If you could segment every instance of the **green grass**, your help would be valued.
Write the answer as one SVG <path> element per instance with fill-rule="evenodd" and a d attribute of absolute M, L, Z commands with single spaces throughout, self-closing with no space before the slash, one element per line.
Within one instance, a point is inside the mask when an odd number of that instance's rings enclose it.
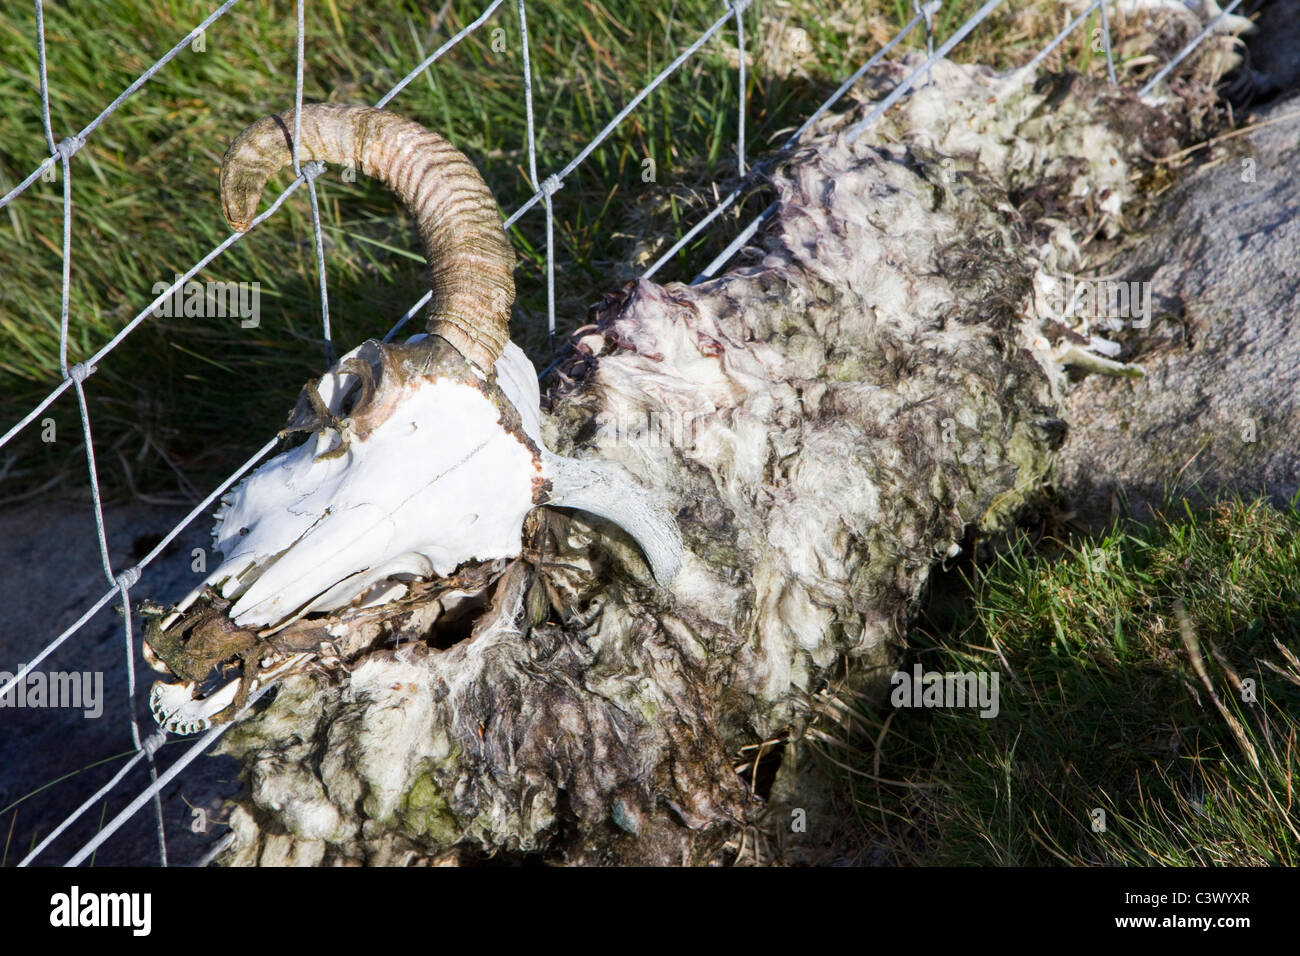
<path fill-rule="evenodd" d="M 937 602 L 913 631 L 905 670 L 999 672 L 1000 712 L 987 720 L 971 709 L 906 709 L 860 704 L 854 710 L 855 736 L 849 744 L 855 821 L 864 844 L 885 848 L 893 863 L 969 865 L 1215 865 L 1296 864 L 1300 859 L 1300 806 L 1293 791 L 1300 755 L 1300 511 L 1232 500 L 1201 514 L 1171 514 L 1149 526 L 1121 525 L 1099 539 L 1077 542 L 1053 555 L 1018 546 L 968 577 L 967 594 L 944 611 Z M 1093 810 L 1105 811 L 1105 831 L 1093 830 Z"/>
<path fill-rule="evenodd" d="M 69 362 L 91 356 L 151 300 L 154 283 L 171 280 L 229 234 L 219 211 L 216 186 L 220 155 L 244 124 L 292 105 L 295 22 L 293 3 L 241 3 L 206 32 L 203 52 L 185 50 L 99 128 L 74 159 Z M 322 368 L 321 319 L 307 196 L 300 190 L 275 217 L 211 264 L 198 279 L 261 283 L 261 326 L 243 330 L 235 319 L 148 318 L 86 383 L 102 482 L 109 496 L 209 488 L 281 426 L 302 382 Z M 642 270 L 735 183 L 735 28 L 729 24 L 625 121 L 555 195 L 559 335 L 584 325 L 587 307 Z M 646 4 L 636 0 L 529 0 L 539 175 L 559 169 L 631 98 L 721 13 L 715 0 Z M 768 153 L 911 15 L 910 2 L 842 4 L 811 0 L 779 7 L 759 1 L 748 18 L 748 155 Z M 478 164 L 508 214 L 529 196 L 518 24 L 509 2 L 487 24 L 406 88 L 390 106 L 446 134 Z M 16 422 L 57 384 L 62 227 L 62 182 L 38 182 L 0 213 L 0 427 Z M 110 0 L 94 8 L 51 4 L 45 12 L 51 109 L 56 140 L 78 130 L 216 5 L 214 0 Z M 386 330 L 423 292 L 417 236 L 391 196 L 369 182 L 345 183 L 335 171 L 320 179 L 333 335 L 339 351 Z M 419 61 L 476 16 L 486 3 L 350 5 L 330 0 L 308 6 L 305 99 L 373 103 Z M 47 156 L 40 116 L 32 6 L 11 4 L 0 13 L 0 186 L 6 192 Z M 58 440 L 51 445 L 31 426 L 0 453 L 0 503 L 54 482 L 77 488 L 86 482 L 75 399 L 68 393 L 50 409 Z M 523 219 L 512 236 L 521 257 L 513 335 L 540 365 L 547 362 L 544 219 L 538 208 Z M 1000 65 L 1033 51 L 1052 3 L 1010 3 L 959 49 L 960 56 Z M 770 197 L 760 190 L 663 269 L 656 280 L 690 279 Z M 979 4 L 968 0 L 946 5 L 938 23 L 942 37 Z M 796 28 L 807 31 L 807 51 L 792 62 L 779 51 Z M 646 158 L 657 166 L 654 183 L 641 179 Z M 918 30 L 902 49 L 924 45 Z"/>

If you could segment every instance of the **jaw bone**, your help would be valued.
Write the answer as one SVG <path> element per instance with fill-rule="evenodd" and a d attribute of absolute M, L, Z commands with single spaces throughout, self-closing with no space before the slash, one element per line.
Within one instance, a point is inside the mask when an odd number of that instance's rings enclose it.
<path fill-rule="evenodd" d="M 198 683 L 190 681 L 171 683 L 156 681 L 152 686 L 149 699 L 150 710 L 157 724 L 169 733 L 184 735 L 200 733 L 209 729 L 213 723 L 220 723 L 230 718 L 243 702 L 259 687 L 309 661 L 312 655 L 302 653 L 291 656 L 247 682 L 247 690 L 241 694 L 245 682 L 240 679 L 231 680 L 207 696 L 199 696 Z"/>
<path fill-rule="evenodd" d="M 204 698 L 196 697 L 196 683 L 186 682 L 169 684 L 159 681 L 154 683 L 149 698 L 150 710 L 157 724 L 169 733 L 188 735 L 202 732 L 211 726 L 212 718 L 232 704 L 237 696 L 239 681 L 235 680 L 228 683 L 212 694 Z"/>

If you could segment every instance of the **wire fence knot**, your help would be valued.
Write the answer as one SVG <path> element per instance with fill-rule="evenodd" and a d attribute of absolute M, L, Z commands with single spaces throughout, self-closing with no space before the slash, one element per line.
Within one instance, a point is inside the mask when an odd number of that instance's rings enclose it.
<path fill-rule="evenodd" d="M 77 383 L 82 383 L 84 380 L 97 371 L 97 367 L 83 362 L 70 366 L 67 370 L 66 377 Z"/>
<path fill-rule="evenodd" d="M 139 566 L 134 566 L 119 574 L 115 579 L 117 586 L 124 591 L 128 590 L 138 582 L 141 576 L 141 570 Z"/>
<path fill-rule="evenodd" d="M 559 190 L 563 187 L 563 181 L 555 174 L 549 176 L 540 184 L 539 191 L 544 197 L 549 197 Z"/>
<path fill-rule="evenodd" d="M 144 740 L 141 745 L 141 749 L 147 756 L 152 757 L 161 746 L 165 743 L 167 735 L 165 731 L 159 730 Z"/>
<path fill-rule="evenodd" d="M 55 148 L 54 155 L 65 161 L 70 160 L 73 155 L 80 150 L 85 143 L 84 137 L 78 135 L 74 135 L 66 138 L 59 142 Z"/>
<path fill-rule="evenodd" d="M 744 12 L 749 9 L 752 4 L 753 0 L 727 0 L 726 7 L 733 12 L 738 14 Z"/>
<path fill-rule="evenodd" d="M 300 171 L 300 178 L 309 183 L 316 179 L 326 168 L 326 164 L 318 160 L 314 160 L 301 164 Z"/>

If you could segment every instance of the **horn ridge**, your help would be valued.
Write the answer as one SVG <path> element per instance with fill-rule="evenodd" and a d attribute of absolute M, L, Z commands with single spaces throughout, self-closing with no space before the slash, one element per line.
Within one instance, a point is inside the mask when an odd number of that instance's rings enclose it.
<path fill-rule="evenodd" d="M 498 206 L 477 168 L 465 155 L 442 136 L 388 110 L 341 104 L 306 104 L 302 110 L 300 161 L 350 162 L 394 191 L 415 219 L 424 244 L 432 294 L 426 329 L 450 342 L 468 360 L 488 372 L 508 342 L 508 321 L 514 297 L 514 251 L 501 223 Z M 247 229 L 255 215 L 260 196 L 271 175 L 292 163 L 293 109 L 255 121 L 236 138 L 223 158 L 221 173 L 222 207 L 228 223 L 239 232 Z"/>

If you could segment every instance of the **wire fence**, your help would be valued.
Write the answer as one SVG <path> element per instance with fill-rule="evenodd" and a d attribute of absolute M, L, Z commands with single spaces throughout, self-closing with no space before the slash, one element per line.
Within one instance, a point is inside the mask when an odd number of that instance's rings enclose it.
<path fill-rule="evenodd" d="M 314 181 L 324 167 L 320 162 L 299 163 L 300 119 L 295 119 L 293 166 L 296 178 L 243 233 L 232 233 L 153 299 L 87 360 L 70 366 L 67 362 L 71 265 L 72 160 L 90 136 L 157 73 L 240 1 L 225 0 L 76 134 L 56 141 L 50 115 L 43 2 L 35 1 L 42 124 L 49 156 L 0 201 L 3 209 L 57 163 L 61 168 L 63 187 L 62 283 L 59 352 L 61 380 L 37 406 L 0 437 L 0 448 L 24 430 L 67 390 L 75 391 L 81 421 L 100 562 L 108 589 L 71 625 L 42 648 L 0 688 L 0 697 L 9 692 L 107 605 L 118 599 L 123 613 L 130 733 L 134 754 L 112 778 L 68 816 L 20 861 L 20 867 L 30 864 L 87 811 L 119 786 L 141 762 L 148 766 L 151 782 L 66 863 L 78 866 L 147 804 L 155 809 L 159 864 L 168 865 L 160 791 L 211 745 L 269 689 L 263 686 L 232 721 L 210 729 L 160 774 L 155 754 L 168 736 L 161 729 L 142 739 L 135 717 L 135 653 L 130 594 L 143 572 L 180 534 L 277 445 L 278 437 L 267 442 L 196 506 L 135 565 L 116 572 L 110 559 L 95 459 L 92 424 L 83 385 L 105 359 L 162 304 L 217 257 L 270 217 L 305 183 L 310 198 L 326 359 L 332 360 L 327 280 L 319 205 Z M 745 152 L 746 88 L 745 15 L 754 0 L 724 0 L 720 16 L 641 90 L 563 168 L 539 180 L 526 1 L 515 0 L 521 38 L 529 186 L 533 195 L 503 221 L 506 230 L 541 203 L 545 217 L 548 334 L 555 347 L 555 267 L 553 194 L 638 106 L 721 30 L 734 21 L 738 58 L 736 154 L 740 183 L 641 274 L 649 279 L 773 170 L 773 159 L 747 166 Z M 861 135 L 1005 1 L 988 0 L 935 49 L 934 17 L 942 7 L 940 0 L 913 0 L 913 18 L 839 86 L 782 146 L 785 153 L 872 68 L 918 27 L 924 29 L 928 56 L 846 134 L 850 142 Z M 506 0 L 493 0 L 481 14 L 410 71 L 374 104 L 383 108 L 455 46 L 490 20 Z M 1031 71 L 1093 14 L 1100 11 L 1101 35 L 1110 83 L 1116 82 L 1106 1 L 1094 0 L 1074 18 L 1023 68 Z M 756 233 L 777 209 L 773 203 L 756 216 L 692 281 L 697 284 L 714 276 Z M 1235 0 L 1139 91 L 1148 94 L 1242 2 Z M 305 1 L 298 0 L 295 107 L 303 106 Z M 430 299 L 428 292 L 402 316 L 384 338 L 390 341 Z"/>

